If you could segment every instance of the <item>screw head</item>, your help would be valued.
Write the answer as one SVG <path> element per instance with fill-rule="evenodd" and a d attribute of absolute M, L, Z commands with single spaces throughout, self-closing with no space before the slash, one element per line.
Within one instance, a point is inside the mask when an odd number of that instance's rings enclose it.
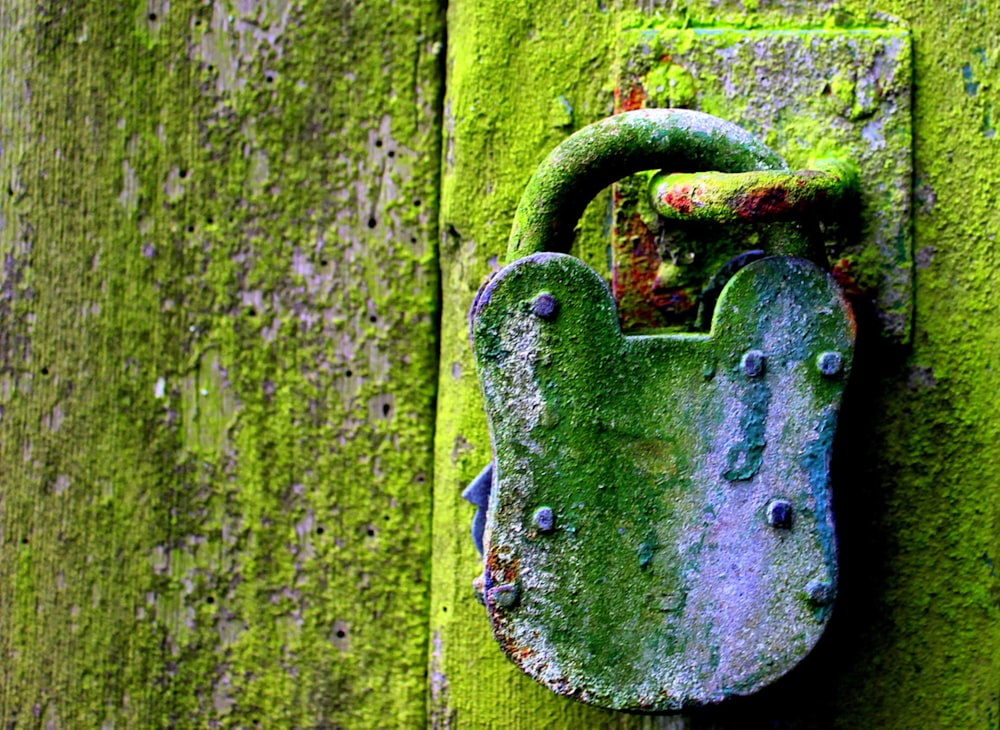
<path fill-rule="evenodd" d="M 538 508 L 535 512 L 533 518 L 534 523 L 540 532 L 547 533 L 553 531 L 554 527 L 554 515 L 553 510 L 548 506 Z"/>
<path fill-rule="evenodd" d="M 805 590 L 809 602 L 815 606 L 827 606 L 833 601 L 834 593 L 832 584 L 828 581 L 812 580 L 807 585 Z"/>
<path fill-rule="evenodd" d="M 511 583 L 493 587 L 487 593 L 487 601 L 498 608 L 505 609 L 513 607 L 517 604 L 519 597 L 519 592 L 516 584 Z"/>
<path fill-rule="evenodd" d="M 765 365 L 765 356 L 763 352 L 759 350 L 749 350 L 743 356 L 741 363 L 741 367 L 744 373 L 750 377 L 758 377 L 763 373 Z"/>
<path fill-rule="evenodd" d="M 833 377 L 840 374 L 843 368 L 843 357 L 840 352 L 834 351 L 824 351 L 817 357 L 816 364 L 819 371 L 824 377 Z"/>
<path fill-rule="evenodd" d="M 546 321 L 550 321 L 554 319 L 558 313 L 558 301 L 549 292 L 541 292 L 533 301 L 531 307 L 533 313 L 538 317 Z"/>
<path fill-rule="evenodd" d="M 771 527 L 783 529 L 787 529 L 791 527 L 793 511 L 791 503 L 786 500 L 777 499 L 771 501 L 767 506 L 766 514 L 768 523 Z"/>

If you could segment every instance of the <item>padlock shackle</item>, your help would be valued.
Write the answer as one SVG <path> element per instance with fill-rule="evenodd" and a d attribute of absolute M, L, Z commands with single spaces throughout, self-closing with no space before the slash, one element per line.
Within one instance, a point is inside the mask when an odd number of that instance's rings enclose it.
<path fill-rule="evenodd" d="M 541 251 L 568 252 L 572 244 L 574 228 L 586 207 L 599 191 L 626 176 L 647 170 L 665 170 L 671 172 L 746 172 L 756 170 L 788 170 L 784 160 L 746 131 L 732 123 L 704 113 L 680 109 L 642 109 L 611 116 L 577 131 L 554 149 L 536 170 L 526 187 L 516 211 L 507 253 L 507 262 Z"/>

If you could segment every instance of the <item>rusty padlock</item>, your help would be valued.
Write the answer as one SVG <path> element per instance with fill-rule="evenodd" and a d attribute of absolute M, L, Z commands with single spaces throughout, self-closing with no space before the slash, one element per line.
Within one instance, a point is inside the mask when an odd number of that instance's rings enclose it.
<path fill-rule="evenodd" d="M 812 649 L 828 622 L 837 588 L 837 547 L 831 503 L 830 460 L 839 408 L 852 360 L 856 328 L 849 305 L 831 277 L 813 261 L 786 255 L 763 257 L 737 270 L 719 295 L 709 333 L 623 336 L 609 287 L 587 264 L 566 254 L 574 226 L 586 203 L 604 186 L 639 170 L 663 169 L 667 172 L 785 170 L 783 161 L 742 129 L 709 115 L 679 110 L 644 110 L 617 115 L 582 130 L 557 147 L 534 175 L 518 208 L 506 265 L 480 288 L 470 314 L 473 348 L 492 440 L 494 461 L 466 492 L 481 508 L 474 525 L 483 555 L 483 595 L 493 632 L 503 652 L 530 676 L 559 694 L 607 708 L 650 712 L 675 711 L 753 692 L 785 674 Z"/>

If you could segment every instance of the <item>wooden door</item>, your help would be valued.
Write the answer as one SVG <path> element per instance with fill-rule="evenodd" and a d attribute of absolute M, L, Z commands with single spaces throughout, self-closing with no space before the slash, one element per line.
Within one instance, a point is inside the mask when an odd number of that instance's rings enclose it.
<path fill-rule="evenodd" d="M 923 5 L 905 0 L 878 3 L 736 2 L 579 3 L 553 2 L 502 3 L 477 1 L 449 4 L 441 223 L 442 324 L 435 462 L 434 533 L 431 617 L 431 717 L 437 727 L 547 728 L 652 727 L 672 728 L 823 727 L 863 728 L 990 727 L 1000 722 L 1000 624 L 995 563 L 1000 549 L 997 451 L 1000 324 L 995 294 L 995 231 L 1000 222 L 991 198 L 1000 148 L 994 135 L 997 73 L 996 8 L 987 3 Z M 466 313 L 478 283 L 503 259 L 513 211 L 531 171 L 568 133 L 612 112 L 615 46 L 622 32 L 644 27 L 861 28 L 889 23 L 911 28 L 914 57 L 914 178 L 913 219 L 916 289 L 912 347 L 885 347 L 863 332 L 835 468 L 835 496 L 841 552 L 841 590 L 833 622 L 816 651 L 780 685 L 755 697 L 690 718 L 635 717 L 597 710 L 555 696 L 519 673 L 493 645 L 487 620 L 469 585 L 479 566 L 465 527 L 472 511 L 459 492 L 489 459 L 490 450 L 467 339 Z M 607 198 L 591 206 L 577 234 L 576 253 L 600 271 L 607 271 Z"/>
<path fill-rule="evenodd" d="M 0 714 L 6 727 L 875 728 L 991 728 L 1000 725 L 999 459 L 1000 319 L 996 297 L 998 54 L 999 9 L 988 2 L 692 0 L 688 2 L 381 2 L 148 2 L 119 4 L 0 1 Z M 461 489 L 488 461 L 490 448 L 467 340 L 466 312 L 479 282 L 501 262 L 514 207 L 533 166 L 574 129 L 611 113 L 614 47 L 623 30 L 649 25 L 835 29 L 885 23 L 889 13 L 912 30 L 915 71 L 913 225 L 916 292 L 911 346 L 861 351 L 836 470 L 842 569 L 841 601 L 828 637 L 788 680 L 755 698 L 691 717 L 637 717 L 598 710 L 556 697 L 523 676 L 501 656 L 470 586 L 478 566 Z M 601 272 L 607 272 L 606 208 L 598 201 L 582 221 L 576 253 Z"/>

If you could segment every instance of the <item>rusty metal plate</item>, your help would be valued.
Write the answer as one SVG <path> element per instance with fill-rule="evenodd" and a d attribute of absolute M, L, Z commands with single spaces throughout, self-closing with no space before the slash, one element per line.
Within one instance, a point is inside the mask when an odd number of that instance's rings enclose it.
<path fill-rule="evenodd" d="M 861 169 L 861 210 L 825 224 L 824 243 L 832 271 L 857 304 L 875 309 L 885 338 L 902 344 L 909 341 L 912 302 L 911 205 L 911 52 L 908 32 L 892 29 L 849 31 L 798 31 L 709 29 L 667 30 L 647 29 L 624 32 L 620 39 L 616 85 L 616 112 L 646 107 L 684 107 L 711 113 L 745 128 L 786 159 L 791 169 L 808 169 L 810 159 L 832 155 L 854 159 Z M 732 257 L 749 249 L 767 249 L 774 231 L 752 226 L 681 226 L 660 221 L 647 203 L 646 177 L 620 183 L 615 190 L 612 257 L 613 289 L 627 332 L 650 327 L 692 328 L 702 286 Z"/>
<path fill-rule="evenodd" d="M 474 351 L 496 458 L 484 534 L 485 600 L 495 636 L 504 652 L 529 675 L 559 694 L 615 710 L 672 711 L 753 692 L 787 672 L 813 647 L 827 623 L 836 591 L 837 563 L 828 466 L 839 406 L 852 359 L 855 327 L 850 308 L 833 279 L 811 263 L 791 257 L 769 257 L 740 268 L 722 291 L 710 333 L 623 336 L 611 291 L 595 272 L 579 260 L 559 253 L 535 253 L 504 268 L 480 291 L 471 315 Z"/>

